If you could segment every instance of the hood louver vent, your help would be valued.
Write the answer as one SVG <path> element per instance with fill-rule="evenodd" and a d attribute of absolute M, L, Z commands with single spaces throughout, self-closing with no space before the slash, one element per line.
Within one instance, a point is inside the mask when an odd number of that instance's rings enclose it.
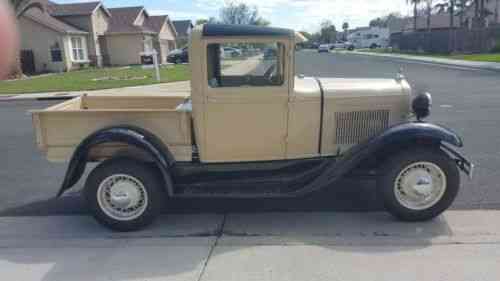
<path fill-rule="evenodd" d="M 356 144 L 365 140 L 375 135 L 385 129 L 389 126 L 389 117 L 390 113 L 389 110 L 377 110 L 373 111 L 365 111 L 343 112 L 335 112 L 336 128 L 336 144 Z"/>

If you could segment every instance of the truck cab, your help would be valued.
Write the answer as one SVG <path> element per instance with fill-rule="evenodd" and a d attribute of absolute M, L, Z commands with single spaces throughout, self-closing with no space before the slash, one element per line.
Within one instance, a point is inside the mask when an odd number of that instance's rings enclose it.
<path fill-rule="evenodd" d="M 101 223 L 116 230 L 125 231 L 135 230 L 150 224 L 159 213 L 168 197 L 241 198 L 282 198 L 303 196 L 327 188 L 334 188 L 342 178 L 364 176 L 373 178 L 389 212 L 400 219 L 408 221 L 428 220 L 438 215 L 451 205 L 458 191 L 460 182 L 459 169 L 472 177 L 473 165 L 453 147 L 463 147 L 462 139 L 451 130 L 425 121 L 430 112 L 432 101 L 429 93 L 412 94 L 410 86 L 400 73 L 393 79 L 356 79 L 309 77 L 295 74 L 295 45 L 305 40 L 302 35 L 289 29 L 238 25 L 205 24 L 195 27 L 191 33 L 189 52 L 191 71 L 190 90 L 159 95 L 85 95 L 43 110 L 33 111 L 33 119 L 38 147 L 53 161 L 70 162 L 58 196 L 76 184 L 85 172 L 87 162 L 99 162 L 87 178 L 83 192 L 94 217 Z"/>

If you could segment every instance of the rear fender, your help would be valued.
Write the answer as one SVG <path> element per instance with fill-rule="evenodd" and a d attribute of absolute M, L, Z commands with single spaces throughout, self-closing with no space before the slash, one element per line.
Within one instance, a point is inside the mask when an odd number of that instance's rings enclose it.
<path fill-rule="evenodd" d="M 166 185 L 168 194 L 172 195 L 173 190 L 172 181 L 169 172 L 170 167 L 176 162 L 171 153 L 161 140 L 151 133 L 143 129 L 132 126 L 115 126 L 102 129 L 92 134 L 83 140 L 78 146 L 72 156 L 66 173 L 63 182 L 59 191 L 57 197 L 61 196 L 64 192 L 76 184 L 83 174 L 88 160 L 89 151 L 95 146 L 106 143 L 124 143 L 138 148 L 145 152 L 154 162 L 161 172 Z"/>

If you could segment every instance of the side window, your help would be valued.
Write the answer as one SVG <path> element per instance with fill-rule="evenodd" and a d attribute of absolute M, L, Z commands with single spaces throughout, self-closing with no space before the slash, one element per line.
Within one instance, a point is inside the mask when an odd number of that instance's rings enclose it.
<path fill-rule="evenodd" d="M 284 80 L 284 63 L 285 49 L 283 44 L 279 43 L 236 43 L 224 44 L 209 44 L 207 50 L 207 63 L 208 83 L 211 88 L 224 87 L 255 86 L 278 86 L 283 84 Z"/>
<path fill-rule="evenodd" d="M 50 50 L 51 58 L 52 62 L 62 62 L 62 52 L 61 50 L 58 42 L 55 42 L 54 44 L 50 46 Z"/>

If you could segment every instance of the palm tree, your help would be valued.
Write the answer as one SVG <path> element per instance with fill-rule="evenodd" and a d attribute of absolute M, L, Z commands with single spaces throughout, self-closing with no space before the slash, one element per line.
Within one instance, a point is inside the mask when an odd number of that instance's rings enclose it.
<path fill-rule="evenodd" d="M 417 27 L 418 9 L 418 5 L 424 0 L 406 0 L 407 3 L 413 5 L 413 17 L 414 23 L 413 25 L 414 31 L 417 31 Z"/>
<path fill-rule="evenodd" d="M 426 26 L 428 31 L 430 32 L 431 30 L 431 22 L 433 6 L 433 0 L 425 0 L 426 4 Z"/>
<path fill-rule="evenodd" d="M 471 1 L 469 0 L 455 0 L 456 2 L 455 9 L 457 10 L 456 14 L 459 16 L 459 26 L 462 27 L 463 27 L 464 23 L 464 17 L 467 11 L 467 9 L 471 3 Z"/>
<path fill-rule="evenodd" d="M 42 2 L 37 1 L 33 0 L 9 0 L 12 7 L 13 7 L 15 15 L 17 19 L 21 18 L 27 11 L 33 8 L 37 8 L 45 12 L 45 7 Z M 23 75 L 22 71 L 20 53 L 18 52 L 16 53 L 15 62 L 9 76 L 13 78 L 17 78 Z"/>

